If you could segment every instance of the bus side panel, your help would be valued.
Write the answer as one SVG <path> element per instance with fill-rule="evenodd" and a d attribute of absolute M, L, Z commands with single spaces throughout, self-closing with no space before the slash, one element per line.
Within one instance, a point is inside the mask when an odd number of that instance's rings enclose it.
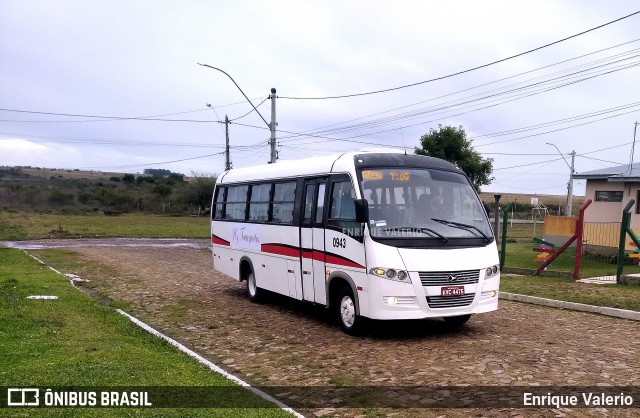
<path fill-rule="evenodd" d="M 325 264 L 328 275 L 334 275 L 338 272 L 342 272 L 353 280 L 355 287 L 354 292 L 354 296 L 361 300 L 366 297 L 367 285 L 366 262 L 364 244 L 348 235 L 334 229 L 327 228 L 325 231 Z M 326 291 L 319 288 L 320 283 L 317 283 L 316 294 L 316 302 L 326 304 Z"/>
<path fill-rule="evenodd" d="M 239 261 L 242 256 L 242 251 L 232 248 L 230 245 L 228 230 L 226 227 L 226 223 L 213 221 L 211 229 L 211 238 L 214 269 L 219 272 L 229 276 L 238 281 L 241 279 L 239 275 Z"/>
<path fill-rule="evenodd" d="M 287 260 L 285 257 L 273 255 L 263 252 L 247 252 L 245 255 L 251 259 L 255 270 L 256 283 L 259 288 L 264 289 L 290 297 L 287 269 Z"/>
<path fill-rule="evenodd" d="M 214 269 L 236 280 L 240 281 L 239 268 L 239 260 L 243 255 L 241 251 L 213 245 L 214 263 Z"/>
<path fill-rule="evenodd" d="M 299 239 L 298 228 L 294 226 L 282 225 L 255 224 L 248 226 L 250 224 L 236 224 L 252 230 L 252 235 L 256 236 L 259 243 L 255 248 L 245 250 L 245 255 L 251 259 L 255 272 L 257 287 L 287 296 L 298 299 L 302 297 L 301 281 Z"/>

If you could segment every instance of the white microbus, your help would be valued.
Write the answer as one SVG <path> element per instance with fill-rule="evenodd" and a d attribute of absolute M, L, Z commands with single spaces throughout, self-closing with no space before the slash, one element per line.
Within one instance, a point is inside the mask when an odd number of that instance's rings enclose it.
<path fill-rule="evenodd" d="M 463 325 L 472 314 L 497 310 L 500 277 L 496 242 L 483 205 L 466 175 L 453 164 L 439 159 L 401 153 L 350 152 L 339 155 L 288 161 L 227 171 L 218 177 L 213 197 L 211 216 L 211 237 L 214 269 L 246 284 L 249 298 L 257 302 L 265 290 L 322 305 L 335 311 L 345 332 L 355 335 L 362 327 L 363 319 L 392 320 L 441 317 L 454 326 Z"/>

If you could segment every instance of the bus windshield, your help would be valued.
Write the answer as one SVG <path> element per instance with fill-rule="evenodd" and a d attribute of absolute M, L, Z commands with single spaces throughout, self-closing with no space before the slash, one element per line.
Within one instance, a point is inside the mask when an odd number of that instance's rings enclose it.
<path fill-rule="evenodd" d="M 493 240 L 493 233 L 488 221 L 486 212 L 472 186 L 465 176 L 458 173 L 434 169 L 409 168 L 405 169 L 379 168 L 374 169 L 368 168 L 361 171 L 361 185 L 364 198 L 369 202 L 369 229 L 372 237 L 383 238 L 414 238 L 439 240 L 446 244 L 450 239 L 463 238 L 477 238 L 488 242 Z"/>

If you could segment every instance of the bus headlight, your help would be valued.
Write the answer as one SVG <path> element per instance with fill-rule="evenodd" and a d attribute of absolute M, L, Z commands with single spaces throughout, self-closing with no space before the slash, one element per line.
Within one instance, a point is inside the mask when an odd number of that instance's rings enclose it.
<path fill-rule="evenodd" d="M 489 278 L 495 276 L 500 270 L 498 265 L 494 265 L 487 268 L 485 274 L 485 278 Z"/>
<path fill-rule="evenodd" d="M 409 276 L 407 272 L 403 270 L 398 270 L 389 268 L 375 267 L 370 269 L 369 273 L 379 277 L 396 281 L 405 282 L 410 282 Z"/>

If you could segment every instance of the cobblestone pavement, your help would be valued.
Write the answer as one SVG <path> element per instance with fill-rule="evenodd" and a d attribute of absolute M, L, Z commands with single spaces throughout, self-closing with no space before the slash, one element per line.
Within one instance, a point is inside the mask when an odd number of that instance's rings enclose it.
<path fill-rule="evenodd" d="M 473 317 L 461 330 L 451 331 L 440 319 L 400 322 L 375 322 L 363 337 L 354 338 L 343 333 L 325 309 L 275 296 L 260 304 L 249 303 L 241 284 L 212 270 L 211 255 L 207 248 L 72 248 L 74 257 L 82 262 L 74 273 L 92 281 L 88 284 L 107 298 L 126 302 L 130 313 L 256 386 L 385 386 L 391 388 L 413 387 L 470 386 L 640 386 L 639 339 L 640 323 L 614 318 L 512 302 L 501 301 L 499 311 Z M 563 408 L 521 409 L 429 409 L 425 408 L 397 409 L 385 408 L 378 406 L 366 408 L 332 408 L 328 405 L 300 410 L 307 416 L 421 416 L 448 417 L 477 416 L 522 417 L 537 416 L 632 416 L 640 412 L 635 409 L 569 409 Z M 31 251 L 47 261 L 47 252 Z M 280 398 L 286 403 L 291 394 L 283 393 Z M 95 263 L 109 267 L 95 269 Z M 417 406 L 424 399 L 414 397 Z"/>

